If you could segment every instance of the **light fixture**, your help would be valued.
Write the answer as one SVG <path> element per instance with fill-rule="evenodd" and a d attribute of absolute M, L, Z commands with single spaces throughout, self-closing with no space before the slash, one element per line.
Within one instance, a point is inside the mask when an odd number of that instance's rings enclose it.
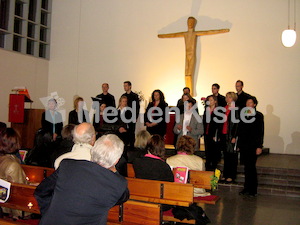
<path fill-rule="evenodd" d="M 296 40 L 296 0 L 294 0 L 294 29 L 290 29 L 290 0 L 288 0 L 288 29 L 283 31 L 282 34 L 282 44 L 286 47 L 291 47 L 295 44 Z"/>

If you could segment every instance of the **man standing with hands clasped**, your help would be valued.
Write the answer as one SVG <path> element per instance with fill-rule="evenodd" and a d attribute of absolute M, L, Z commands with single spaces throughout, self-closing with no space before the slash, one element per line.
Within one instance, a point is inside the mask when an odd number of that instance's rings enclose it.
<path fill-rule="evenodd" d="M 264 133 L 264 118 L 262 113 L 257 111 L 256 108 L 258 102 L 255 96 L 250 96 L 246 103 L 246 106 L 241 113 L 241 120 L 239 125 L 238 138 L 238 146 L 241 155 L 240 159 L 242 164 L 244 164 L 245 179 L 244 188 L 240 193 L 240 195 L 245 195 L 255 197 L 257 194 L 257 187 L 258 183 L 257 178 L 256 164 L 257 156 L 261 154 L 262 152 Z"/>

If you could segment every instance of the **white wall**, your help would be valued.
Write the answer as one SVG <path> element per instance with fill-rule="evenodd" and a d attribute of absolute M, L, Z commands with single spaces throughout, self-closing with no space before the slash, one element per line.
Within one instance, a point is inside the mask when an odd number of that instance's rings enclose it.
<path fill-rule="evenodd" d="M 52 31 L 51 44 L 51 58 L 49 68 L 49 93 L 55 91 L 66 100 L 65 109 L 68 111 L 72 109 L 72 102 L 74 95 L 79 95 L 85 98 L 90 108 L 90 97 L 101 93 L 101 83 L 108 82 L 111 86 L 110 91 L 118 99 L 123 92 L 123 81 L 131 80 L 133 84 L 133 90 L 142 91 L 147 97 L 155 89 L 160 89 L 164 92 L 169 105 L 175 105 L 177 100 L 181 95 L 184 85 L 184 68 L 185 52 L 183 39 L 158 39 L 156 34 L 183 31 L 187 30 L 186 21 L 189 16 L 194 16 L 198 21 L 196 30 L 231 28 L 230 33 L 211 36 L 205 36 L 198 39 L 197 54 L 197 80 L 196 84 L 197 100 L 211 93 L 211 84 L 216 82 L 220 84 L 222 94 L 235 90 L 234 86 L 237 79 L 245 81 L 245 91 L 257 97 L 259 101 L 258 109 L 265 114 L 266 129 L 265 146 L 270 147 L 272 153 L 281 153 L 300 154 L 299 133 L 300 129 L 298 115 L 300 105 L 297 93 L 300 77 L 300 51 L 299 40 L 293 48 L 284 48 L 281 43 L 281 32 L 287 28 L 287 0 L 246 1 L 225 0 L 153 0 L 149 1 L 133 0 L 122 1 L 118 0 L 103 1 L 95 0 L 53 0 Z M 300 4 L 298 4 L 297 12 L 300 12 Z M 292 134 L 295 138 L 292 144 Z M 300 24 L 299 17 L 297 23 Z"/>
<path fill-rule="evenodd" d="M 47 96 L 48 86 L 48 81 L 49 61 L 44 59 L 37 58 L 30 56 L 4 50 L 0 48 L 0 75 L 1 79 L 0 86 L 1 93 L 0 103 L 1 107 L 0 114 L 0 121 L 6 122 L 10 127 L 10 123 L 8 123 L 8 116 L 9 94 L 14 93 L 10 91 L 17 86 L 25 86 L 28 90 L 31 98 L 34 102 L 32 104 L 32 108 L 38 109 L 39 108 L 43 108 L 43 106 L 39 99 L 42 97 Z M 25 107 L 28 108 L 30 107 L 30 103 L 25 103 Z"/>

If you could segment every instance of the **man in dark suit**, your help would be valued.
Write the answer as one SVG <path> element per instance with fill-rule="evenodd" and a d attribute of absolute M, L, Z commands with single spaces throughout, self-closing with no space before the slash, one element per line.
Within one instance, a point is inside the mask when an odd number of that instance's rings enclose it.
<path fill-rule="evenodd" d="M 252 114 L 248 109 L 240 115 L 245 115 L 245 118 L 241 118 L 241 122 L 239 123 L 238 138 L 238 147 L 240 151 L 241 157 L 240 156 L 241 164 L 245 165 L 244 169 L 245 173 L 245 178 L 244 189 L 239 194 L 244 195 L 256 196 L 257 192 L 257 184 L 258 186 L 256 166 L 257 155 L 261 154 L 262 152 L 264 133 L 264 115 L 260 112 L 256 111 L 256 107 L 258 102 L 254 96 L 250 96 L 245 105 L 253 110 Z"/>
<path fill-rule="evenodd" d="M 106 107 L 111 107 L 109 106 L 116 107 L 115 100 L 114 96 L 109 93 L 108 92 L 109 88 L 109 84 L 107 83 L 103 83 L 102 85 L 102 89 L 103 93 L 96 96 L 96 98 L 99 102 L 107 104 L 106 105 Z"/>
<path fill-rule="evenodd" d="M 220 85 L 216 83 L 215 82 L 212 86 L 212 94 L 217 97 L 218 106 L 225 107 L 227 104 L 225 98 L 225 96 L 224 96 L 219 93 L 220 87 Z M 208 100 L 209 95 L 206 99 L 208 99 L 205 101 L 209 101 Z"/>
<path fill-rule="evenodd" d="M 136 115 L 135 119 L 137 119 L 139 115 L 140 108 L 140 104 L 138 95 L 131 90 L 132 86 L 131 82 L 129 81 L 125 81 L 123 85 L 125 93 L 121 96 L 126 96 L 127 98 L 127 106 L 132 108 L 134 104 L 135 106 L 136 107 L 132 109 L 135 110 Z M 128 127 L 129 143 L 130 147 L 134 147 L 135 138 L 135 134 L 136 122 L 130 122 L 129 124 L 128 122 Z M 135 103 L 135 104 L 132 103 L 136 102 Z"/>
<path fill-rule="evenodd" d="M 115 205 L 125 202 L 129 197 L 129 192 L 127 188 L 127 180 L 118 174 L 115 167 L 122 154 L 124 146 L 123 142 L 115 135 L 110 134 L 103 136 L 97 140 L 94 146 L 91 150 L 91 161 L 84 160 L 64 159 L 61 163 L 59 169 L 55 171 L 52 175 L 46 178 L 36 189 L 34 194 L 38 202 L 42 216 L 40 225 L 68 224 L 71 225 L 78 224 L 101 225 L 105 225 L 107 221 L 108 210 Z"/>
<path fill-rule="evenodd" d="M 240 110 L 245 107 L 246 107 L 246 103 L 249 98 L 251 95 L 243 91 L 244 84 L 243 81 L 239 80 L 237 81 L 236 82 L 236 89 L 238 98 L 236 102 L 235 103 L 235 104 L 239 109 Z"/>

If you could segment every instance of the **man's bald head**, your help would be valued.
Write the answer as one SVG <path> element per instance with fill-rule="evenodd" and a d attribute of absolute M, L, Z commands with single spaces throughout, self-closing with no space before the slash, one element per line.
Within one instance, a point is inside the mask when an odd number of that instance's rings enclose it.
<path fill-rule="evenodd" d="M 74 143 L 78 144 L 82 144 L 84 143 L 92 145 L 94 145 L 95 139 L 95 131 L 93 126 L 89 123 L 82 123 L 76 126 L 75 125 L 74 131 L 74 135 L 73 133 L 74 139 Z"/>

